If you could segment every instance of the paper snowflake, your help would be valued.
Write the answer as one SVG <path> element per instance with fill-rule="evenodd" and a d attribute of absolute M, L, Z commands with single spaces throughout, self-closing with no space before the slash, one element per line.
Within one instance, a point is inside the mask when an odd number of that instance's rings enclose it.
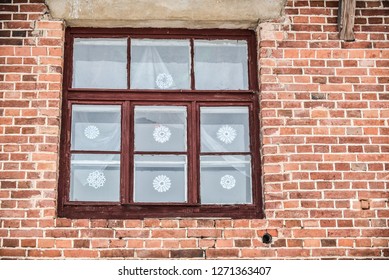
<path fill-rule="evenodd" d="M 168 142 L 171 136 L 171 132 L 169 128 L 165 126 L 161 125 L 159 125 L 154 129 L 153 134 L 154 140 L 159 143 L 163 143 Z"/>
<path fill-rule="evenodd" d="M 173 84 L 173 79 L 171 75 L 166 73 L 161 73 L 157 76 L 156 80 L 156 84 L 158 88 L 162 89 L 166 89 L 170 88 Z"/>
<path fill-rule="evenodd" d="M 156 191 L 161 192 L 165 192 L 169 190 L 171 186 L 171 182 L 170 178 L 165 175 L 158 175 L 158 176 L 154 178 L 153 183 L 153 187 Z"/>
<path fill-rule="evenodd" d="M 87 180 L 87 182 L 89 186 L 94 188 L 97 189 L 105 185 L 106 179 L 104 173 L 100 171 L 97 170 L 90 173 L 89 174 Z"/>
<path fill-rule="evenodd" d="M 228 144 L 232 143 L 235 139 L 237 135 L 237 134 L 236 130 L 232 127 L 228 125 L 223 125 L 222 128 L 221 126 L 217 132 L 217 138 L 221 141 L 226 144 Z"/>
<path fill-rule="evenodd" d="M 99 128 L 93 125 L 90 125 L 88 126 L 84 129 L 84 134 L 86 138 L 87 136 L 87 138 L 92 140 L 98 137 L 100 133 L 99 129 L 97 129 Z"/>
<path fill-rule="evenodd" d="M 220 183 L 223 188 L 228 190 L 234 188 L 236 183 L 236 182 L 235 178 L 231 175 L 223 175 L 225 176 L 221 177 Z"/>

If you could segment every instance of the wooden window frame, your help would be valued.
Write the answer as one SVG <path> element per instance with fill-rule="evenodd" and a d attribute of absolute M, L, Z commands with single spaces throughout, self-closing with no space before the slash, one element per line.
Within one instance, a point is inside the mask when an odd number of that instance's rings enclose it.
<path fill-rule="evenodd" d="M 260 147 L 259 133 L 260 129 L 257 69 L 257 44 L 255 32 L 250 30 L 204 29 L 200 30 L 175 29 L 89 28 L 66 28 L 65 51 L 60 155 L 58 197 L 58 216 L 73 218 L 126 219 L 196 217 L 229 218 L 263 218 L 262 197 Z M 185 90 L 146 90 L 130 89 L 130 75 L 131 47 L 128 43 L 127 65 L 128 89 L 102 89 L 72 88 L 73 60 L 73 44 L 75 38 L 125 38 L 130 42 L 131 38 L 164 39 L 189 39 L 191 48 L 191 89 Z M 133 175 L 134 144 L 134 105 L 168 105 L 187 106 L 187 151 L 181 154 L 187 154 L 188 166 L 187 182 L 188 190 L 188 199 L 186 203 L 134 203 L 132 198 L 133 186 Z M 246 153 L 224 153 L 229 154 L 251 155 L 252 194 L 252 204 L 228 204 L 220 205 L 200 204 L 200 154 L 200 123 L 200 106 L 245 106 L 249 108 L 250 151 Z M 71 108 L 72 104 L 106 105 L 121 105 L 121 151 L 106 153 L 121 154 L 120 177 L 120 202 L 89 202 L 69 201 L 70 179 L 70 163 L 71 155 L 82 151 L 70 151 L 71 131 Z M 248 90 L 196 90 L 194 77 L 194 39 L 221 40 L 246 40 L 248 47 Z M 98 151 L 93 152 L 87 151 L 91 154 L 103 153 Z M 173 151 L 165 154 L 174 154 Z"/>

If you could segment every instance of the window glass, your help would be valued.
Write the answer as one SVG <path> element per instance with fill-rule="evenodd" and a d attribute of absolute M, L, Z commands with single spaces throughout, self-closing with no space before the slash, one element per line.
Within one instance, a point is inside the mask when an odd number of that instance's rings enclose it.
<path fill-rule="evenodd" d="M 196 89 L 205 90 L 241 90 L 248 89 L 248 54 L 247 41 L 239 40 L 215 40 L 211 41 L 205 40 L 194 40 L 194 55 L 195 79 Z"/>
<path fill-rule="evenodd" d="M 186 107 L 182 106 L 135 106 L 135 151 L 186 151 L 186 132 L 187 118 Z"/>
<path fill-rule="evenodd" d="M 187 161 L 186 156 L 182 155 L 175 156 L 173 155 L 135 155 L 134 202 L 187 202 Z"/>
<path fill-rule="evenodd" d="M 108 151 L 120 151 L 121 129 L 121 106 L 117 105 L 72 105 L 72 116 L 71 149 L 74 150 L 86 150 L 93 151 L 91 150 Z"/>
<path fill-rule="evenodd" d="M 248 114 L 249 112 L 248 107 L 234 107 L 201 107 L 201 152 L 249 152 L 249 137 Z"/>
<path fill-rule="evenodd" d="M 73 61 L 73 88 L 99 88 L 122 89 L 127 88 L 127 39 L 94 39 L 74 38 Z"/>
<path fill-rule="evenodd" d="M 252 202 L 251 185 L 251 161 L 250 156 L 237 156 L 228 155 L 224 156 L 201 156 L 200 163 L 201 167 L 200 174 L 200 182 L 201 204 L 246 204 Z"/>
<path fill-rule="evenodd" d="M 141 219 L 147 217 L 218 217 L 241 218 L 262 217 L 260 174 L 261 160 L 258 147 L 254 145 L 257 141 L 259 121 L 255 57 L 256 41 L 255 31 L 243 30 L 138 29 L 134 28 L 108 29 L 71 27 L 66 33 L 66 42 L 73 45 L 66 48 L 65 74 L 63 102 L 65 106 L 62 119 L 63 127 L 58 191 L 59 197 L 58 216 L 70 218 L 125 219 Z"/>
<path fill-rule="evenodd" d="M 116 154 L 73 154 L 71 158 L 71 172 L 70 195 L 70 201 L 119 201 L 120 193 L 120 155 Z"/>
<path fill-rule="evenodd" d="M 131 42 L 131 89 L 158 89 L 162 90 L 171 89 L 190 89 L 190 47 L 189 40 L 163 40 L 141 39 L 133 39 Z"/>

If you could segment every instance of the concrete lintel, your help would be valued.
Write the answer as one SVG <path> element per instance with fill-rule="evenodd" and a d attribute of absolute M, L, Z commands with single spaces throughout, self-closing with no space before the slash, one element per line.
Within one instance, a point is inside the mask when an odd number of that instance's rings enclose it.
<path fill-rule="evenodd" d="M 280 17 L 286 0 L 109 0 L 45 0 L 48 6 L 52 17 L 58 19 L 64 19 L 68 26 L 99 27 L 157 27 L 204 28 L 254 28 L 259 22 Z"/>

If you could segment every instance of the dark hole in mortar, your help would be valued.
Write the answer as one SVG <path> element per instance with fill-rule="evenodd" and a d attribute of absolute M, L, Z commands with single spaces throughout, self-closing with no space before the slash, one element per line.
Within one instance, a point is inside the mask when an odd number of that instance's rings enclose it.
<path fill-rule="evenodd" d="M 269 233 L 265 233 L 262 237 L 262 242 L 266 244 L 270 244 L 272 241 L 272 237 Z"/>

